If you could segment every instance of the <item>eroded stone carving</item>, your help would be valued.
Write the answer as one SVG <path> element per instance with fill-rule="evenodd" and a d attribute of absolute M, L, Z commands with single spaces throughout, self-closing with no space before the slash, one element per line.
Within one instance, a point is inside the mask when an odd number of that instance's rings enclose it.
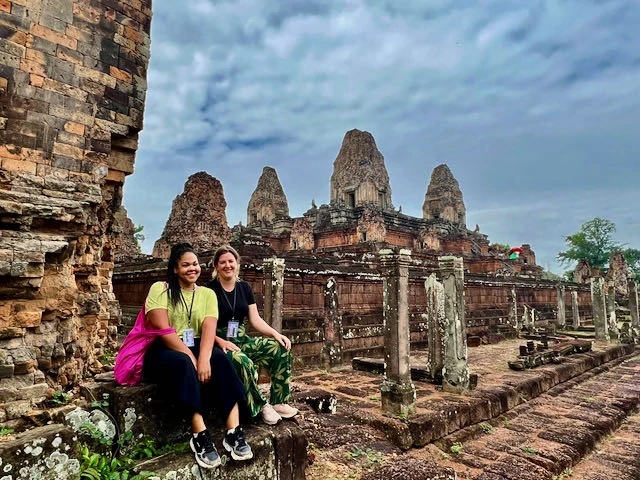
<path fill-rule="evenodd" d="M 446 164 L 441 164 L 434 169 L 432 173 L 430 182 L 428 186 L 423 205 L 423 218 L 428 219 L 443 219 L 456 224 L 466 226 L 466 211 L 461 190 L 457 181 Z"/>
<path fill-rule="evenodd" d="M 258 222 L 270 223 L 278 218 L 289 217 L 289 209 L 287 199 L 276 172 L 272 167 L 265 166 L 249 202 L 247 210 L 247 225 L 250 226 Z"/>

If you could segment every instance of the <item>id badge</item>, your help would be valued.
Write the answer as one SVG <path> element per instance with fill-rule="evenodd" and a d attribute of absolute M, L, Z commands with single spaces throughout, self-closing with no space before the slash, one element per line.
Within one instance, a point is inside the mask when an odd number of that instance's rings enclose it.
<path fill-rule="evenodd" d="M 239 322 L 236 320 L 232 320 L 228 322 L 227 333 L 227 338 L 235 338 L 238 336 Z"/>
<path fill-rule="evenodd" d="M 182 330 L 182 339 L 184 343 L 187 347 L 192 347 L 195 345 L 194 336 L 194 330 L 190 328 L 187 328 Z"/>

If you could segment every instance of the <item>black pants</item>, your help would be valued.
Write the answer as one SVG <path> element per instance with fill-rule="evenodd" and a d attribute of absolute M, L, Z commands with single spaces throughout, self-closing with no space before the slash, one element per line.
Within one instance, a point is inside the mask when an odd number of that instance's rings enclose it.
<path fill-rule="evenodd" d="M 203 384 L 199 381 L 196 370 L 189 356 L 181 352 L 169 349 L 164 343 L 161 338 L 157 338 L 148 349 L 144 357 L 143 376 L 145 381 L 158 384 L 165 393 L 183 405 L 186 418 L 190 419 L 195 412 L 203 414 L 203 405 L 214 405 L 225 420 L 237 402 L 242 409 L 246 396 L 246 391 L 233 366 L 221 348 L 214 347 L 210 360 L 212 373 L 208 384 Z M 195 346 L 189 348 L 198 359 L 200 342 L 197 338 Z"/>

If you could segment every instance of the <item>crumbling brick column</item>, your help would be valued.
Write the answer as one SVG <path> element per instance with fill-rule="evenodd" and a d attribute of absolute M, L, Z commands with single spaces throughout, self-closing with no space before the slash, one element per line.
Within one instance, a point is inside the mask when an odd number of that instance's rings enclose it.
<path fill-rule="evenodd" d="M 409 250 L 401 249 L 397 252 L 390 249 L 382 249 L 379 253 L 381 274 L 383 278 L 383 319 L 384 323 L 385 377 L 381 387 L 382 407 L 384 411 L 396 415 L 406 415 L 415 412 L 415 388 L 411 380 L 410 369 L 410 342 L 408 296 L 408 269 L 411 259 Z"/>
<path fill-rule="evenodd" d="M 556 287 L 557 301 L 557 328 L 564 329 L 566 325 L 566 315 L 565 292 L 565 288 L 563 285 L 559 285 Z"/>
<path fill-rule="evenodd" d="M 572 313 L 573 329 L 578 329 L 580 326 L 580 316 L 579 312 L 578 293 L 577 291 L 571 291 Z"/>
<path fill-rule="evenodd" d="M 628 284 L 629 306 L 631 318 L 631 324 L 634 331 L 634 337 L 636 332 L 640 331 L 640 320 L 639 313 L 638 298 L 637 285 L 635 279 L 635 274 L 630 273 L 628 277 Z"/>
<path fill-rule="evenodd" d="M 607 317 L 609 336 L 615 338 L 619 338 L 620 333 L 618 328 L 615 307 L 615 299 L 616 289 L 615 285 L 612 281 L 606 288 L 605 303 L 606 307 Z"/>
<path fill-rule="evenodd" d="M 264 282 L 264 310 L 263 314 L 266 322 L 278 331 L 282 331 L 283 288 L 284 279 L 285 259 L 272 257 L 263 260 Z"/>
<path fill-rule="evenodd" d="M 442 373 L 444 366 L 444 343 L 446 336 L 446 321 L 444 309 L 444 287 L 437 279 L 436 273 L 432 273 L 425 282 L 425 287 L 427 298 L 427 308 L 426 312 L 428 324 L 428 363 L 427 367 L 429 375 L 434 383 L 442 384 Z"/>
<path fill-rule="evenodd" d="M 443 380 L 443 387 L 458 391 L 463 391 L 469 388 L 470 373 L 467 362 L 467 347 L 465 313 L 464 286 L 464 274 L 462 258 L 451 256 L 438 257 L 440 274 L 444 288 L 444 295 L 445 301 L 444 306 L 446 322 Z"/>
<path fill-rule="evenodd" d="M 337 284 L 334 277 L 330 277 L 324 288 L 324 317 L 323 322 L 324 344 L 321 353 L 322 361 L 325 368 L 341 364 L 342 360 L 343 339 L 342 334 L 342 319 L 339 309 L 339 300 L 337 292 Z"/>
<path fill-rule="evenodd" d="M 600 340 L 609 341 L 608 324 L 606 311 L 604 285 L 604 279 L 600 277 L 592 278 L 590 280 L 593 314 L 593 318 L 595 329 L 595 339 Z"/>
<path fill-rule="evenodd" d="M 514 286 L 509 291 L 509 313 L 508 311 L 509 324 L 513 327 L 516 335 L 520 333 L 521 327 L 518 316 L 518 309 L 517 296 L 516 291 Z"/>
<path fill-rule="evenodd" d="M 2 66 L 0 74 L 0 358 L 3 397 L 0 417 L 6 412 L 9 420 L 42 399 L 49 383 L 56 388 L 67 388 L 79 382 L 87 373 L 101 371 L 100 356 L 107 348 L 116 346 L 115 335 L 121 314 L 111 284 L 114 255 L 121 229 L 114 217 L 122 202 L 124 177 L 132 172 L 143 116 L 150 45 L 151 0 L 124 1 L 110 0 L 0 1 L 2 32 Z"/>

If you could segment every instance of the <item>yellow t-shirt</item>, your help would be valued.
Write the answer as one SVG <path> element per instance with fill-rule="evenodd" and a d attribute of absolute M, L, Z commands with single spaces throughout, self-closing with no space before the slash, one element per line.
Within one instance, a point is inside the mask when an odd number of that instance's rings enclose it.
<path fill-rule="evenodd" d="M 204 319 L 208 317 L 218 318 L 218 306 L 216 294 L 211 289 L 204 287 L 197 287 L 195 291 L 181 291 L 183 301 L 178 302 L 174 307 L 170 301 L 167 287 L 165 282 L 155 282 L 150 289 L 145 304 L 146 313 L 156 309 L 166 309 L 168 313 L 169 321 L 171 327 L 175 328 L 177 334 L 181 337 L 183 329 L 188 328 L 194 328 L 194 337 L 199 338 L 201 334 L 201 329 Z M 189 310 L 191 310 L 191 320 L 189 323 Z M 193 298 L 193 306 L 191 306 Z"/>

